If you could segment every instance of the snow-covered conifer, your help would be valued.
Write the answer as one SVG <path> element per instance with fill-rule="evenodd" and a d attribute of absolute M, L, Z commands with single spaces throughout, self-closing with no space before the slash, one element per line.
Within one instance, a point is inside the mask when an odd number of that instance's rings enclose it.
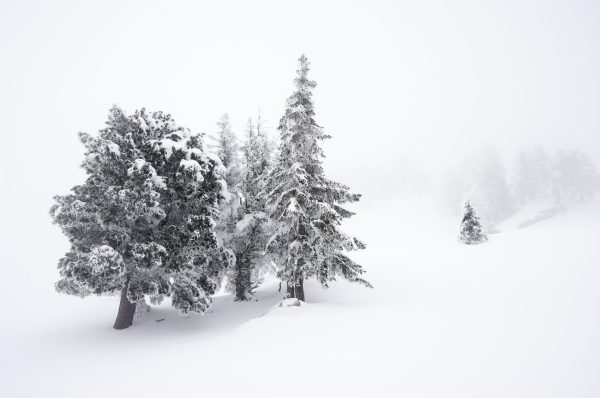
<path fill-rule="evenodd" d="M 226 254 L 218 245 L 214 230 L 218 201 L 224 196 L 224 168 L 218 159 L 204 152 L 202 136 L 176 126 L 171 116 L 162 112 L 148 113 L 143 109 L 127 117 L 118 107 L 112 107 L 106 127 L 95 136 L 81 133 L 81 140 L 86 149 L 83 165 L 88 177 L 83 184 L 74 187 L 69 194 L 55 197 L 56 203 L 49 212 L 71 242 L 71 248 L 59 262 L 60 279 L 56 285 L 58 291 L 81 296 L 121 293 L 120 307 L 114 327 L 120 329 L 131 326 L 137 303 L 147 298 L 156 303 L 169 295 L 173 306 L 183 313 L 194 312 L 203 313 L 209 306 L 220 275 L 228 260 Z"/>
<path fill-rule="evenodd" d="M 237 209 L 235 221 L 235 225 L 230 225 L 225 238 L 226 244 L 233 252 L 235 256 L 235 263 L 229 272 L 230 284 L 235 294 L 235 301 L 246 301 L 252 296 L 253 290 L 260 282 L 262 274 L 267 269 L 270 262 L 264 250 L 266 243 L 269 220 L 265 213 L 263 198 L 259 197 L 267 174 L 271 168 L 272 148 L 269 140 L 265 133 L 260 116 L 255 126 L 250 118 L 247 127 L 247 137 L 242 147 L 243 151 L 243 163 L 242 179 L 238 189 L 243 198 L 243 204 Z"/>
<path fill-rule="evenodd" d="M 459 237 L 460 241 L 466 244 L 474 244 L 481 243 L 487 240 L 487 236 L 484 234 L 483 230 L 479 221 L 479 217 L 476 215 L 475 211 L 469 201 L 467 201 L 464 206 L 464 210 L 463 217 L 460 228 Z"/>
<path fill-rule="evenodd" d="M 265 179 L 273 164 L 274 158 L 273 154 L 275 149 L 273 144 L 267 135 L 260 114 L 259 114 L 256 125 L 249 119 L 246 132 L 247 134 L 245 142 L 243 146 L 243 160 L 244 168 L 241 186 L 246 200 L 246 207 L 251 210 L 264 211 L 264 199 L 259 197 L 264 187 Z"/>
<path fill-rule="evenodd" d="M 234 191 L 240 181 L 241 176 L 238 141 L 236 136 L 232 129 L 228 114 L 224 114 L 217 123 L 218 131 L 217 129 L 216 144 L 216 152 L 226 170 L 226 181 L 231 192 Z"/>
<path fill-rule="evenodd" d="M 278 126 L 281 140 L 279 153 L 273 169 L 266 182 L 265 193 L 269 214 L 276 226 L 267 246 L 278 268 L 278 277 L 288 284 L 288 296 L 304 300 L 304 280 L 315 277 L 324 287 L 338 277 L 370 286 L 361 276 L 364 272 L 361 266 L 354 262 L 345 252 L 365 248 L 364 244 L 356 238 L 345 235 L 339 229 L 342 220 L 354 215 L 340 205 L 359 200 L 360 195 L 350 193 L 348 186 L 326 179 L 322 165 L 323 151 L 319 145 L 322 140 L 330 138 L 315 121 L 312 94 L 316 83 L 308 78 L 309 62 L 303 54 L 299 60 L 294 92 L 288 99 L 285 113 Z"/>

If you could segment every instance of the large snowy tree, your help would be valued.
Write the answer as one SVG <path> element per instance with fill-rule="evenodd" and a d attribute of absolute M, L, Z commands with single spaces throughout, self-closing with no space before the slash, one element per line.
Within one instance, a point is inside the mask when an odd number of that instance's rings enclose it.
<path fill-rule="evenodd" d="M 176 126 L 171 116 L 162 112 L 148 113 L 143 109 L 129 116 L 115 106 L 110 112 L 107 126 L 96 135 L 80 134 L 81 140 L 86 149 L 83 165 L 88 177 L 83 184 L 74 187 L 69 194 L 55 197 L 56 203 L 51 210 L 52 217 L 70 240 L 71 248 L 59 262 L 60 279 L 56 285 L 58 291 L 81 296 L 121 293 L 121 301 L 114 328 L 121 329 L 131 326 L 137 303 L 147 298 L 156 303 L 169 295 L 173 306 L 183 313 L 194 312 L 203 313 L 209 306 L 220 276 L 229 258 L 219 246 L 214 231 L 218 201 L 222 198 L 224 169 L 218 158 L 207 155 L 203 148 L 202 136 Z"/>
<path fill-rule="evenodd" d="M 320 145 L 321 141 L 330 138 L 315 121 L 312 92 L 317 84 L 308 78 L 309 62 L 303 54 L 299 59 L 299 67 L 295 81 L 295 90 L 288 100 L 286 110 L 278 126 L 281 140 L 279 153 L 275 165 L 266 182 L 265 193 L 269 213 L 276 226 L 267 246 L 277 265 L 279 278 L 287 283 L 288 296 L 304 300 L 304 280 L 315 277 L 324 287 L 338 277 L 370 286 L 362 277 L 363 269 L 348 256 L 345 252 L 365 248 L 364 244 L 356 238 L 345 235 L 339 228 L 342 220 L 354 214 L 340 205 L 359 200 L 360 195 L 349 192 L 349 187 L 325 178 L 322 162 L 324 154 Z"/>

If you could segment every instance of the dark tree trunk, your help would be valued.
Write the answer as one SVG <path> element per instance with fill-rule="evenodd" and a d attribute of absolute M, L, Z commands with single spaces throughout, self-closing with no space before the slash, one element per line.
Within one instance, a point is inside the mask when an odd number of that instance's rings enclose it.
<path fill-rule="evenodd" d="M 296 298 L 301 301 L 305 301 L 304 291 L 303 284 L 303 280 L 300 280 L 298 284 L 294 286 L 289 283 L 288 281 L 287 286 L 287 296 L 290 298 Z"/>
<path fill-rule="evenodd" d="M 248 301 L 248 299 L 246 295 L 246 291 L 244 287 L 243 286 L 236 283 L 235 290 L 235 297 L 234 301 Z"/>
<path fill-rule="evenodd" d="M 250 264 L 248 260 L 242 256 L 240 256 L 240 261 L 235 265 L 238 267 L 236 276 L 234 281 L 235 287 L 235 301 L 248 301 L 249 299 L 247 295 L 252 289 L 251 273 Z"/>
<path fill-rule="evenodd" d="M 136 303 L 131 303 L 127 297 L 128 284 L 127 282 L 121 292 L 121 296 L 119 308 L 118 312 L 113 328 L 119 330 L 125 329 L 131 326 L 133 322 L 134 317 L 136 308 Z"/>

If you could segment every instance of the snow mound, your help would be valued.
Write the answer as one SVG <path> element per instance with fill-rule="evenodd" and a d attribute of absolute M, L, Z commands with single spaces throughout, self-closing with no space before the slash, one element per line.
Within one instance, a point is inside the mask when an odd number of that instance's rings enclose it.
<path fill-rule="evenodd" d="M 279 303 L 278 307 L 297 307 L 301 306 L 301 302 L 299 299 L 295 298 L 286 298 Z"/>
<path fill-rule="evenodd" d="M 301 301 L 296 298 L 285 298 L 273 306 L 268 310 L 262 314 L 259 318 L 269 315 L 282 314 L 289 313 L 285 310 L 286 308 L 303 306 L 307 303 Z"/>

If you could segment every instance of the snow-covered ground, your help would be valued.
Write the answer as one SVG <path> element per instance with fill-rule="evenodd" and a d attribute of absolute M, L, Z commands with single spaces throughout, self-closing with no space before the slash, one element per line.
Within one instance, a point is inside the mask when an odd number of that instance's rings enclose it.
<path fill-rule="evenodd" d="M 269 279 L 258 291 L 259 302 L 235 304 L 229 296 L 217 297 L 211 311 L 204 316 L 181 317 L 168 306 L 152 309 L 125 332 L 111 329 L 118 303 L 117 298 L 106 297 L 82 299 L 54 294 L 55 263 L 67 246 L 57 227 L 41 224 L 30 238 L 39 240 L 38 253 L 3 254 L 15 267 L 2 267 L 6 298 L 2 300 L 0 354 L 0 397 L 115 397 L 119 396 L 262 397 L 598 397 L 600 393 L 600 201 L 568 204 L 567 212 L 520 229 L 516 226 L 549 206 L 525 209 L 506 222 L 484 245 L 464 246 L 455 242 L 459 220 L 437 217 L 428 200 L 396 201 L 370 206 L 365 204 L 345 228 L 367 242 L 369 248 L 355 256 L 368 271 L 367 279 L 376 287 L 372 290 L 340 282 L 325 291 L 313 283 L 306 286 L 307 302 L 299 307 L 278 308 L 282 295 L 275 280 Z"/>

